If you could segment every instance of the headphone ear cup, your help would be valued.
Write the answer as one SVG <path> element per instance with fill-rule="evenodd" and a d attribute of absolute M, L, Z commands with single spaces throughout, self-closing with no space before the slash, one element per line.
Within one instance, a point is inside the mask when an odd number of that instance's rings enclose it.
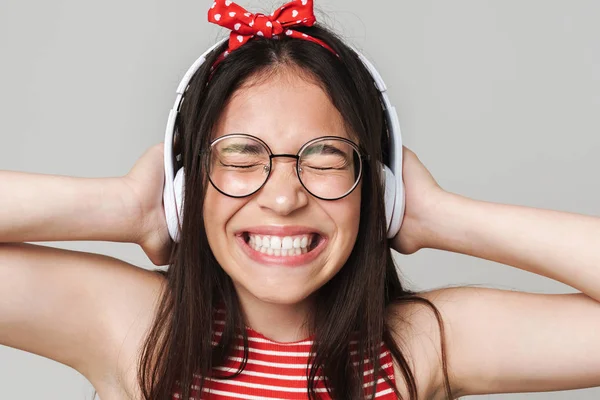
<path fill-rule="evenodd" d="M 180 229 L 183 219 L 183 201 L 185 174 L 183 168 L 180 168 L 172 182 L 165 182 L 163 197 L 163 203 L 168 230 L 171 237 L 174 242 L 179 242 L 179 235 Z"/>
<path fill-rule="evenodd" d="M 174 179 L 174 189 L 175 201 L 177 220 L 177 239 L 179 239 L 179 234 L 183 221 L 183 208 L 184 196 L 185 174 L 184 169 L 180 168 L 177 173 Z"/>
<path fill-rule="evenodd" d="M 380 163 L 380 175 L 383 187 L 384 187 L 384 200 L 385 204 L 386 224 L 387 233 L 389 238 L 393 237 L 396 234 L 389 231 L 392 224 L 396 202 L 396 179 L 393 173 L 389 167 L 385 165 Z"/>

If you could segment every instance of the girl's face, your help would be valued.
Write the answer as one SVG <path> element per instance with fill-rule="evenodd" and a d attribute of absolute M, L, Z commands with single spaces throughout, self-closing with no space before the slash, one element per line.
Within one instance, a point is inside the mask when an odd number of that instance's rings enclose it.
<path fill-rule="evenodd" d="M 327 282 L 341 269 L 351 252 L 358 232 L 360 215 L 360 185 L 346 197 L 332 201 L 320 200 L 308 193 L 300 183 L 295 170 L 296 160 L 292 158 L 274 158 L 269 179 L 259 191 L 249 197 L 235 198 L 226 196 L 208 184 L 204 208 L 205 227 L 211 249 L 220 265 L 232 279 L 240 298 L 256 301 L 292 305 L 303 301 Z M 262 80 L 251 81 L 236 92 L 227 104 L 213 133 L 213 139 L 232 133 L 244 133 L 258 137 L 266 143 L 274 154 L 296 154 L 303 144 L 312 139 L 324 136 L 336 136 L 352 140 L 345 128 L 342 117 L 321 88 L 296 72 L 287 71 Z M 272 248 L 279 240 L 289 247 L 292 242 L 295 256 L 282 255 L 279 251 L 256 250 L 257 240 L 265 248 L 265 237 Z"/>

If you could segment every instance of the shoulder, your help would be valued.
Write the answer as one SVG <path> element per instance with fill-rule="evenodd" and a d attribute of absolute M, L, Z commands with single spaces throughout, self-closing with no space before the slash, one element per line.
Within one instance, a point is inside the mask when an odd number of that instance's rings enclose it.
<path fill-rule="evenodd" d="M 119 265 L 106 275 L 108 289 L 104 295 L 105 307 L 105 315 L 97 316 L 105 322 L 106 339 L 103 344 L 106 348 L 106 359 L 98 365 L 98 369 L 91 371 L 91 376 L 86 376 L 97 390 L 101 399 L 122 398 L 139 398 L 139 390 L 137 377 L 139 358 L 148 333 L 154 322 L 162 292 L 166 289 L 166 280 L 163 275 L 156 271 L 147 270 L 125 263 L 118 262 Z"/>
<path fill-rule="evenodd" d="M 557 294 L 531 293 L 482 287 L 456 287 L 436 290 L 419 295 L 434 304 L 443 323 L 443 332 L 438 327 L 436 314 L 420 305 L 405 304 L 392 307 L 391 323 L 397 327 L 399 344 L 405 339 L 414 351 L 416 369 L 430 393 L 437 394 L 425 398 L 443 398 L 442 350 L 444 355 L 453 397 L 486 394 L 542 392 L 597 386 L 600 361 L 589 354 L 598 354 L 600 350 L 596 334 L 600 328 L 600 303 L 582 293 L 563 293 Z"/>
<path fill-rule="evenodd" d="M 415 374 L 419 391 L 426 398 L 443 399 L 445 391 L 443 368 L 446 368 L 453 398 L 469 395 L 499 393 L 538 392 L 590 386 L 582 376 L 592 382 L 597 381 L 598 362 L 584 363 L 580 361 L 600 348 L 596 339 L 599 323 L 600 308 L 598 302 L 581 293 L 551 294 L 530 293 L 481 287 L 456 287 L 439 289 L 416 294 L 421 301 L 400 301 L 389 306 L 387 321 L 393 332 L 393 336 Z M 553 354 L 554 363 L 548 363 L 548 354 Z M 394 372 L 399 378 L 399 368 Z"/>
<path fill-rule="evenodd" d="M 415 378 L 418 392 L 418 398 L 437 399 L 445 399 L 443 364 L 447 355 L 448 337 L 447 332 L 451 329 L 448 304 L 464 296 L 463 288 L 445 288 L 418 293 L 412 296 L 400 299 L 388 306 L 386 320 L 392 331 L 392 336 L 407 362 Z M 395 359 L 394 372 L 398 388 L 403 396 L 408 396 L 407 386 L 397 362 Z M 442 337 L 446 338 L 442 344 Z"/>
<path fill-rule="evenodd" d="M 0 300 L 0 344 L 36 354 L 71 367 L 86 377 L 102 394 L 122 388 L 124 372 L 135 369 L 137 353 L 153 320 L 164 280 L 158 273 L 145 270 L 110 256 L 28 243 L 0 243 L 0 291 L 9 302 Z M 121 395 L 102 395 L 103 400 L 128 397 Z"/>

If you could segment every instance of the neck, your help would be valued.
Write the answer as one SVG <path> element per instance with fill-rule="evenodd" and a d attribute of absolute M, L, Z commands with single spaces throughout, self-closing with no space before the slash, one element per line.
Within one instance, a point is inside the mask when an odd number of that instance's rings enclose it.
<path fill-rule="evenodd" d="M 274 341 L 284 343 L 300 341 L 307 339 L 311 335 L 310 328 L 310 316 L 312 315 L 313 303 L 312 298 L 306 299 L 299 303 L 287 304 L 277 303 L 255 297 L 244 289 L 237 287 L 237 292 L 246 325 L 255 331 Z"/>

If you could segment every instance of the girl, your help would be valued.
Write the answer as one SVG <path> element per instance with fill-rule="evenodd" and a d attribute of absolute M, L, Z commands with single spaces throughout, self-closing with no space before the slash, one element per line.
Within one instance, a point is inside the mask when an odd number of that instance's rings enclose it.
<path fill-rule="evenodd" d="M 208 15 L 212 23 L 224 20 L 223 15 L 245 15 L 230 42 L 216 48 L 190 82 L 176 124 L 175 153 L 181 153 L 180 165 L 186 173 L 180 237 L 174 244 L 169 237 L 162 200 L 164 145 L 149 149 L 125 177 L 101 179 L 84 179 L 3 171 L 0 178 L 4 194 L 0 202 L 0 343 L 70 365 L 90 380 L 102 399 L 228 398 L 445 399 L 474 394 L 559 390 L 600 386 L 600 346 L 595 332 L 600 328 L 600 220 L 594 217 L 476 201 L 442 190 L 413 152 L 405 148 L 403 176 L 406 187 L 406 210 L 400 232 L 387 242 L 384 196 L 378 165 L 389 157 L 388 129 L 374 83 L 355 53 L 327 29 L 312 24 L 312 1 L 296 0 L 279 7 L 271 16 L 247 14 L 231 1 L 216 1 Z M 389 248 L 408 255 L 424 248 L 440 249 L 491 260 L 559 280 L 582 292 L 568 295 L 544 295 L 462 287 L 415 293 L 401 285 Z M 23 243 L 26 241 L 99 240 L 138 243 L 155 265 L 169 264 L 166 273 L 142 270 L 115 258 Z M 285 15 L 298 9 L 302 16 L 298 23 L 284 20 Z M 282 24 L 297 33 L 288 35 L 275 29 Z M 241 46 L 231 48 L 241 34 Z"/>

